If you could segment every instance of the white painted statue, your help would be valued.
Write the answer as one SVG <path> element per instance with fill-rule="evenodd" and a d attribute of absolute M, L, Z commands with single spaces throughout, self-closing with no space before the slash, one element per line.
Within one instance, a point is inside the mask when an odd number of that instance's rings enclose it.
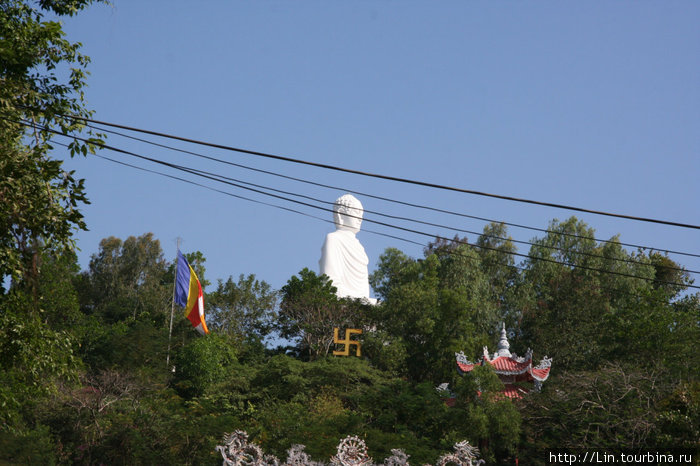
<path fill-rule="evenodd" d="M 376 304 L 376 300 L 369 297 L 368 265 L 369 261 L 364 248 L 356 237 L 362 223 L 363 207 L 359 200 L 350 194 L 345 194 L 336 200 L 333 208 L 336 231 L 328 234 L 323 245 L 321 258 L 319 262 L 320 274 L 325 274 L 331 279 L 339 297 L 363 298 L 372 304 Z"/>

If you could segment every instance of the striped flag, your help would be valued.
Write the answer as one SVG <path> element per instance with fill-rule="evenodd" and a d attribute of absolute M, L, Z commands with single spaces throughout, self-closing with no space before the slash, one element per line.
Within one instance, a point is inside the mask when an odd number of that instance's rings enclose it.
<path fill-rule="evenodd" d="M 204 313 L 204 303 L 201 285 L 193 269 L 189 264 L 182 253 L 178 249 L 178 256 L 175 291 L 175 302 L 185 308 L 185 315 L 195 328 L 203 335 L 209 332 L 206 325 Z"/>

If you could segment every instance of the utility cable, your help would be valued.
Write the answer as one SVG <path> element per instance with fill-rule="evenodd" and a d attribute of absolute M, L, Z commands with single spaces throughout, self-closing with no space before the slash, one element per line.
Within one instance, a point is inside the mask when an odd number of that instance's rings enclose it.
<path fill-rule="evenodd" d="M 651 264 L 631 259 L 611 257 L 605 257 L 599 254 L 582 251 L 573 251 L 550 245 L 534 243 L 530 242 L 480 233 L 473 231 L 430 222 L 423 221 L 406 217 L 393 215 L 366 209 L 363 209 L 365 214 L 372 214 L 397 220 L 407 221 L 429 226 L 467 233 L 488 238 L 533 246 L 556 251 L 599 259 L 605 259 L 615 261 L 647 266 Z M 332 206 L 334 203 L 313 197 L 288 191 L 273 188 L 210 172 L 189 167 L 182 167 L 192 174 L 201 174 L 250 186 L 278 193 L 297 197 L 313 201 L 318 203 Z M 691 270 L 677 267 L 666 267 L 670 270 L 695 274 L 700 274 L 700 271 Z M 472 245 L 479 248 L 483 246 L 477 244 Z"/>
<path fill-rule="evenodd" d="M 93 129 L 135 140 L 156 146 L 192 155 L 206 159 L 250 170 L 330 189 L 340 190 L 368 197 L 422 209 L 426 209 L 443 213 L 495 223 L 501 223 L 509 226 L 575 238 L 590 239 L 603 243 L 617 243 L 623 246 L 631 247 L 670 254 L 674 254 L 695 257 L 700 257 L 700 254 L 696 254 L 635 244 L 596 238 L 591 238 L 565 232 L 560 232 L 497 220 L 474 216 L 442 209 L 405 202 L 345 188 L 328 185 L 252 167 L 224 160 L 198 153 L 158 143 L 116 131 L 98 127 L 88 122 L 87 126 Z M 443 225 L 433 224 L 403 217 L 392 216 L 387 214 L 377 213 L 380 215 L 451 229 L 480 236 L 484 234 Z M 532 245 L 535 243 L 511 239 L 511 241 L 519 243 Z M 638 263 L 638 261 L 628 259 L 612 258 L 620 261 Z M 573 252 L 577 254 L 589 255 L 593 257 L 600 257 L 596 255 L 583 252 Z M 566 250 L 552 246 L 539 245 L 543 247 L 565 251 Z M 700 272 L 675 268 L 673 269 L 695 273 Z M 499 237 L 485 235 L 496 239 L 507 240 Z M 307 197 L 300 194 L 288 193 L 296 196 Z"/>
<path fill-rule="evenodd" d="M 285 197 L 219 179 L 214 176 L 206 175 L 197 172 L 188 168 L 167 162 L 162 161 L 124 150 L 102 143 L 95 143 L 99 147 L 135 157 L 182 171 L 240 188 L 294 203 L 329 212 L 333 209 L 329 209 L 293 199 L 285 198 Z M 565 262 L 561 262 L 551 259 L 527 255 L 515 252 L 505 251 L 478 245 L 471 245 L 471 246 L 500 252 L 529 259 L 597 272 L 610 274 L 675 286 L 700 289 L 700 286 L 671 282 L 643 277 L 616 271 L 600 269 L 582 265 Z M 369 219 L 365 219 L 365 221 L 419 235 L 435 238 L 434 234 Z M 80 137 L 64 135 L 57 131 L 47 128 L 43 128 L 56 134 L 87 142 L 88 140 Z M 468 244 L 467 242 L 453 239 L 451 241 L 463 244 Z M 21 123 L 31 128 L 32 124 L 25 123 Z"/>
<path fill-rule="evenodd" d="M 58 135 L 95 144 L 99 147 L 135 157 L 199 176 L 254 192 L 313 208 L 332 212 L 332 210 L 300 201 L 269 193 L 252 188 L 219 179 L 214 176 L 205 175 L 185 167 L 155 159 L 117 148 L 100 142 L 90 141 L 86 139 L 75 136 L 65 135 L 60 132 L 44 126 L 43 129 Z M 529 259 L 552 263 L 596 272 L 611 274 L 675 286 L 700 289 L 700 286 L 689 285 L 637 276 L 630 274 L 565 262 L 561 262 L 551 259 L 527 255 L 514 252 L 508 252 L 484 246 L 476 245 L 471 246 L 500 252 Z M 434 234 L 428 233 L 375 220 L 367 219 L 365 221 L 415 234 L 435 238 Z M 38 124 L 21 122 L 20 124 L 30 127 L 38 126 Z M 455 239 L 451 241 L 463 244 L 468 244 L 467 242 Z"/>
<path fill-rule="evenodd" d="M 299 211 L 275 204 L 260 201 L 243 196 L 233 194 L 226 191 L 219 190 L 206 185 L 182 178 L 119 161 L 100 155 L 96 155 L 101 158 L 116 163 L 151 173 L 156 174 L 187 183 L 237 198 L 272 207 L 299 214 L 322 221 L 326 223 L 335 223 L 328 220 Z M 366 229 L 363 229 L 364 232 L 391 238 L 425 247 L 428 245 L 400 237 Z M 700 288 L 690 285 L 685 285 L 637 276 L 629 276 L 638 279 L 683 287 Z M 599 287 L 600 290 L 618 293 L 622 292 L 631 296 L 641 297 L 641 295 L 632 292 L 626 289 L 615 289 L 608 287 Z M 470 260 L 475 260 L 475 257 L 465 255 L 456 250 L 450 250 L 446 253 L 455 256 L 463 257 Z M 513 264 L 504 264 L 502 265 L 522 271 L 530 270 Z M 460 244 L 468 245 L 468 243 L 458 240 L 438 237 L 438 239 L 443 239 Z M 622 274 L 604 270 L 597 270 L 603 273 Z M 588 268 L 574 265 L 571 265 L 576 268 Z M 504 251 L 499 251 L 505 254 L 510 254 L 510 252 Z M 540 260 L 544 259 L 534 257 L 530 259 Z M 69 146 L 60 143 L 56 143 L 65 147 Z M 556 263 L 561 265 L 561 263 L 554 261 L 547 261 Z M 167 166 L 168 162 L 163 162 Z"/>
<path fill-rule="evenodd" d="M 166 177 L 198 186 L 237 198 L 299 214 L 327 223 L 334 223 L 334 222 L 293 209 L 275 204 L 260 201 L 243 196 L 237 195 L 189 180 L 115 160 L 104 156 L 99 155 L 97 156 L 109 161 Z M 595 270 L 601 273 L 616 274 L 647 281 L 683 287 L 700 288 L 695 286 L 681 284 L 625 274 L 617 273 L 613 271 L 599 270 L 577 265 L 560 263 L 559 262 L 537 257 L 530 257 L 530 259 L 556 263 L 562 265 L 568 265 L 574 268 L 582 268 L 591 270 Z M 429 245 L 401 237 L 371 230 L 364 228 L 363 232 L 391 238 L 423 247 L 427 247 Z M 465 258 L 469 260 L 476 260 L 477 258 L 463 254 L 456 250 L 450 250 L 446 252 L 451 255 Z M 600 287 L 601 290 L 616 292 L 622 291 L 628 294 L 636 296 L 641 296 L 628 290 L 618 289 L 614 289 L 607 287 Z M 504 266 L 522 271 L 526 271 L 530 269 L 512 264 L 503 264 Z M 468 245 L 468 243 L 460 240 L 445 238 L 439 236 L 436 238 L 446 240 L 454 243 Z M 511 256 L 514 253 L 507 251 L 502 251 L 495 249 L 489 248 Z M 330 209 L 325 209 L 321 208 L 322 210 L 331 211 Z M 167 162 L 164 163 L 168 166 Z"/>
<path fill-rule="evenodd" d="M 510 238 L 505 238 L 493 235 L 487 235 L 473 231 L 425 221 L 364 209 L 364 212 L 394 219 L 412 222 L 435 227 L 457 231 L 504 241 L 510 241 L 521 244 L 525 244 L 568 253 L 596 258 L 605 259 L 641 265 L 650 265 L 645 263 L 636 260 L 612 257 L 606 258 L 600 255 L 583 251 L 571 251 L 558 247 L 518 240 Z M 230 177 L 189 167 L 184 167 L 191 173 L 198 173 L 262 189 L 278 193 L 297 197 L 328 205 L 333 205 L 333 203 L 309 196 L 253 183 Z M 153 143 L 154 145 L 179 151 L 207 159 L 221 162 L 237 166 L 241 165 L 225 161 L 209 156 L 166 146 L 157 143 Z M 700 274 L 700 271 L 691 270 L 675 267 L 668 267 L 669 269 L 689 273 Z M 110 130 L 105 131 L 129 138 L 135 139 L 145 142 L 151 142 L 142 139 L 114 132 Z M 94 129 L 101 131 L 105 129 L 99 127 L 91 126 Z"/>
<path fill-rule="evenodd" d="M 100 154 L 94 154 L 98 157 L 104 160 L 121 165 L 186 183 L 239 199 L 298 214 L 324 222 L 333 224 L 335 222 L 294 209 L 242 196 L 218 189 L 180 177 L 142 167 L 111 158 Z M 363 232 L 394 239 L 408 243 L 424 247 L 429 245 L 397 236 L 371 230 L 364 228 Z M 474 260 L 478 258 L 461 253 L 453 248 L 445 252 L 449 255 L 460 257 L 470 260 Z M 614 289 L 607 287 L 600 287 L 601 290 L 619 292 L 621 291 L 632 296 L 642 297 L 642 296 L 625 289 Z M 501 265 L 521 271 L 527 271 L 527 268 L 505 263 Z M 57 142 L 55 144 L 68 148 L 67 144 Z M 453 239 L 437 237 L 443 239 L 454 242 Z"/>
<path fill-rule="evenodd" d="M 654 251 L 698 257 L 700 254 L 694 254 L 608 240 L 586 237 L 564 232 L 560 232 L 505 222 L 498 220 L 488 219 L 406 202 L 339 187 L 328 185 L 252 167 L 194 152 L 158 143 L 119 132 L 87 124 L 91 128 L 167 149 L 195 156 L 209 160 L 249 170 L 326 188 L 348 192 L 367 197 L 404 205 L 475 219 L 543 232 L 550 234 L 586 239 L 591 239 L 603 243 L 616 243 L 621 245 Z M 414 222 L 423 224 L 501 240 L 508 240 L 523 244 L 534 245 L 535 243 L 519 240 L 504 238 L 449 226 L 420 221 L 415 219 L 365 210 L 366 212 L 396 219 Z M 328 202 L 286 191 L 282 191 L 231 178 L 227 179 L 275 191 L 326 203 Z M 641 262 L 628 259 L 613 258 L 613 260 L 635 263 Z M 588 255 L 592 257 L 601 257 L 597 255 L 584 252 L 572 252 L 576 254 Z M 539 245 L 543 247 L 563 251 L 567 250 L 553 246 Z M 700 272 L 675 268 L 673 269 L 695 273 Z"/>
<path fill-rule="evenodd" d="M 334 221 L 329 220 L 300 211 L 276 204 L 266 202 L 214 188 L 210 186 L 199 183 L 183 178 L 120 161 L 100 154 L 93 154 L 97 157 L 110 162 L 149 173 L 155 174 L 189 184 L 232 197 L 258 204 L 279 209 L 311 218 L 327 223 L 334 224 Z M 365 232 L 380 236 L 386 237 L 421 246 L 426 246 L 425 244 L 393 235 L 363 228 L 363 232 Z M 56 144 L 69 149 L 69 145 L 59 142 L 53 141 Z"/>
<path fill-rule="evenodd" d="M 109 146 L 103 145 L 106 148 L 144 159 L 156 163 L 160 163 L 175 169 L 178 169 L 193 174 L 226 183 L 220 179 L 221 175 L 216 174 L 174 164 L 143 156 Z M 418 234 L 428 235 L 432 238 L 434 235 L 381 222 L 369 219 L 364 220 L 386 226 L 390 228 L 395 228 Z M 252 184 L 254 186 L 270 190 L 307 198 L 321 203 L 332 204 L 328 202 L 306 196 L 279 190 L 258 185 Z M 594 257 L 601 258 L 601 256 L 584 252 L 568 251 L 557 248 L 544 245 L 539 245 L 544 247 L 577 254 L 588 255 Z M 238 184 L 232 183 L 227 183 L 239 188 L 252 190 L 261 194 L 270 196 L 271 194 L 254 189 L 247 188 Z M 300 202 L 279 196 L 273 195 L 271 196 L 292 202 Z M 451 227 L 418 221 L 418 222 L 450 229 Z M 511 254 L 522 257 L 527 257 L 531 259 L 533 257 L 522 254 L 513 252 Z M 473 245 L 473 246 L 486 249 L 499 250 L 495 248 L 491 248 L 479 245 Z M 36 127 L 37 123 L 22 123 L 30 127 Z M 636 263 L 642 265 L 650 265 L 635 261 L 625 260 L 623 261 Z M 669 269 L 675 269 L 684 272 L 688 272 L 687 270 L 679 269 L 670 266 Z M 302 205 L 306 205 L 315 208 L 320 207 L 301 202 Z M 67 137 L 71 137 L 57 132 L 55 133 Z M 374 212 L 375 214 L 389 216 L 385 214 Z M 607 258 L 614 260 L 623 260 L 618 258 Z M 413 220 L 400 217 L 398 217 L 405 220 Z M 539 260 L 548 260 L 539 257 Z M 333 211 L 330 209 L 322 209 L 329 211 Z M 580 267 L 586 267 L 580 265 L 574 265 Z M 252 183 L 242 182 L 250 185 Z M 48 131 L 55 131 L 47 128 Z M 239 179 L 234 181 L 241 182 Z M 567 265 L 574 266 L 572 263 Z M 689 272 L 696 273 L 694 270 Z M 506 238 L 498 238 L 504 240 Z M 469 232 L 477 234 L 476 232 Z M 637 276 L 629 275 L 635 277 Z"/>
<path fill-rule="evenodd" d="M 278 155 L 207 142 L 164 133 L 77 116 L 69 115 L 63 115 L 73 119 L 142 133 L 225 150 L 294 163 L 369 177 L 422 186 L 431 188 L 482 196 L 517 202 L 587 213 L 592 214 L 679 227 L 700 230 L 700 225 L 689 224 L 658 219 L 621 214 L 583 208 L 561 204 L 527 199 L 489 193 L 428 182 L 368 172 Z"/>
<path fill-rule="evenodd" d="M 321 221 L 325 223 L 335 223 L 326 219 L 308 214 L 304 212 L 275 204 L 264 202 L 218 189 L 183 178 L 120 161 L 96 153 L 97 157 L 107 161 L 139 170 L 190 184 L 223 194 L 236 198 L 271 207 L 298 214 Z M 429 245 L 404 238 L 384 233 L 366 229 L 363 229 L 363 232 L 391 238 L 412 244 L 424 247 Z M 630 296 L 641 297 L 642 296 L 627 289 L 615 289 L 608 287 L 599 287 L 599 290 L 626 294 Z M 451 249 L 446 251 L 448 255 L 460 257 L 470 260 L 475 260 L 475 257 L 466 255 L 455 249 Z M 521 271 L 526 271 L 529 269 L 512 264 L 505 263 L 501 265 Z M 56 141 L 56 144 L 67 148 L 70 146 Z M 447 239 L 449 242 L 454 240 Z"/>

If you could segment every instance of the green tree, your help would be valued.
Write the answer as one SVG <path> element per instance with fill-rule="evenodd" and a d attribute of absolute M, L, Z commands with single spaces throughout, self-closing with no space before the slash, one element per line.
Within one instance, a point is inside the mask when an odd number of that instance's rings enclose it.
<path fill-rule="evenodd" d="M 530 302 L 524 306 L 522 323 L 523 339 L 533 348 L 554 358 L 559 369 L 593 367 L 601 362 L 605 351 L 600 344 L 602 334 L 606 334 L 605 321 L 611 310 L 600 286 L 600 274 L 590 269 L 596 265 L 597 244 L 594 238 L 594 230 L 573 217 L 564 222 L 553 221 L 548 228 L 549 232 L 545 237 L 535 240 L 529 252 L 530 259 L 526 262 L 525 278 L 531 287 Z"/>
<path fill-rule="evenodd" d="M 417 465 L 435 461 L 440 454 L 451 449 L 451 445 L 443 446 L 444 433 L 448 430 L 448 410 L 431 383 L 414 384 L 378 370 L 367 359 L 326 357 L 304 362 L 285 355 L 276 355 L 265 360 L 229 373 L 229 379 L 218 387 L 218 392 L 200 400 L 203 406 L 227 407 L 241 420 L 237 427 L 247 430 L 253 440 L 264 448 L 265 452 L 284 458 L 291 445 L 301 443 L 306 445 L 305 451 L 315 460 L 327 461 L 336 451 L 338 440 L 348 435 L 359 435 L 365 438 L 371 455 L 377 463 L 391 454 L 391 448 L 403 448 Z"/>
<path fill-rule="evenodd" d="M 38 299 L 36 284 L 40 266 L 39 259 L 43 251 L 62 251 L 74 248 L 72 236 L 76 230 L 86 228 L 78 206 L 86 201 L 83 182 L 61 168 L 61 161 L 50 160 L 51 140 L 56 133 L 71 136 L 86 128 L 83 123 L 65 115 L 88 116 L 90 112 L 85 108 L 83 92 L 89 58 L 79 53 L 80 44 L 66 41 L 59 22 L 44 20 L 44 14 L 73 15 L 93 1 L 86 0 L 41 1 L 37 4 L 16 0 L 6 0 L 0 6 L 0 151 L 3 155 L 0 160 L 0 280 L 10 275 L 16 284 L 21 281 L 33 291 L 35 309 Z M 75 140 L 71 144 L 71 153 L 89 153 L 97 140 L 86 143 Z"/>
<path fill-rule="evenodd" d="M 208 309 L 207 318 L 209 328 L 224 333 L 239 342 L 246 341 L 261 344 L 272 330 L 276 315 L 277 293 L 264 281 L 260 281 L 252 274 L 245 276 L 241 274 L 236 283 L 231 276 L 225 282 L 219 279 L 217 289 L 213 292 L 207 294 Z"/>
<path fill-rule="evenodd" d="M 498 314 L 501 321 L 505 322 L 508 327 L 517 327 L 521 316 L 521 303 L 524 286 L 521 274 L 515 263 L 515 254 L 517 249 L 507 231 L 507 227 L 502 223 L 490 223 L 484 227 L 482 235 L 478 237 L 475 248 L 480 258 L 481 269 L 488 279 L 489 289 L 489 299 Z"/>
<path fill-rule="evenodd" d="M 3 408 L 0 412 L 0 421 L 5 429 L 21 430 L 27 426 L 26 421 L 32 419 L 31 408 L 42 401 L 44 397 L 56 392 L 59 381 L 76 378 L 80 363 L 72 352 L 73 340 L 71 335 L 64 331 L 54 331 L 36 315 L 21 312 L 31 306 L 30 299 L 25 293 L 11 291 L 1 298 L 2 310 L 0 314 L 0 404 Z"/>
<path fill-rule="evenodd" d="M 39 289 L 41 315 L 44 322 L 55 330 L 66 330 L 74 334 L 78 334 L 83 324 L 83 315 L 80 311 L 79 297 L 76 286 L 79 281 L 80 268 L 77 260 L 77 256 L 74 252 L 70 251 L 59 256 L 45 255 L 41 258 L 42 265 L 39 276 L 38 291 Z"/>
<path fill-rule="evenodd" d="M 459 378 L 455 386 L 457 401 L 455 408 L 450 412 L 450 427 L 460 435 L 465 435 L 472 439 L 479 448 L 483 458 L 490 463 L 495 462 L 499 464 L 510 463 L 516 451 L 521 431 L 522 419 L 517 407 L 510 399 L 504 396 L 502 392 L 504 387 L 498 376 L 490 365 L 476 366 L 473 371 Z"/>
<path fill-rule="evenodd" d="M 84 273 L 83 306 L 85 312 L 99 317 L 109 324 L 129 319 L 148 318 L 160 325 L 164 325 L 170 313 L 172 294 L 172 282 L 166 283 L 168 265 L 163 255 L 159 240 L 155 239 L 151 232 L 137 237 L 130 237 L 123 241 L 115 237 L 104 238 L 100 243 L 98 252 L 92 256 L 88 270 Z"/>
<path fill-rule="evenodd" d="M 362 328 L 367 307 L 360 300 L 339 299 L 336 295 L 336 289 L 326 275 L 317 275 L 306 267 L 299 273 L 299 277 L 293 276 L 281 290 L 282 297 L 279 314 L 278 327 L 281 337 L 289 339 L 299 339 L 299 349 L 312 359 L 330 354 L 333 343 L 333 330 L 336 326 L 341 329 L 348 328 Z"/>
<path fill-rule="evenodd" d="M 524 400 L 523 414 L 524 422 L 523 462 L 530 464 L 545 464 L 541 456 L 541 451 L 554 445 L 558 448 L 577 449 L 635 450 L 652 445 L 658 448 L 690 446 L 684 443 L 698 428 L 698 417 L 696 413 L 688 426 L 676 433 L 681 435 L 678 442 L 663 443 L 658 441 L 663 437 L 662 415 L 670 406 L 676 384 L 665 370 L 658 366 L 654 368 L 614 363 L 608 363 L 594 371 L 576 371 L 566 372 L 546 384 L 541 394 L 532 394 Z M 679 408 L 687 409 L 689 404 L 685 404 Z M 697 436 L 691 442 L 697 442 Z"/>
<path fill-rule="evenodd" d="M 82 357 L 92 370 L 115 368 L 153 372 L 152 376 L 164 377 L 168 345 L 169 322 L 172 308 L 174 269 L 164 258 L 159 241 L 150 233 L 136 237 L 130 237 L 125 240 L 113 237 L 105 238 L 100 242 L 99 251 L 92 256 L 88 269 L 82 273 L 79 288 L 81 307 L 87 318 L 80 349 Z M 193 337 L 191 329 L 179 314 L 174 323 L 175 346 L 183 345 Z"/>
<path fill-rule="evenodd" d="M 175 368 L 174 385 L 183 396 L 190 397 L 202 395 L 213 385 L 224 380 L 229 370 L 236 361 L 236 350 L 224 335 L 211 334 L 206 336 L 195 338 L 179 349 L 175 357 Z"/>
<path fill-rule="evenodd" d="M 474 352 L 490 341 L 489 334 L 495 330 L 498 318 L 494 308 L 488 300 L 488 283 L 480 268 L 480 256 L 467 244 L 449 245 L 439 245 L 426 250 L 427 256 L 421 260 L 410 259 L 397 250 L 389 249 L 380 257 L 377 269 L 371 276 L 371 284 L 382 299 L 381 307 L 376 311 L 376 330 L 386 338 L 384 343 L 397 349 L 397 354 L 406 358 L 400 365 L 394 360 L 392 366 L 402 367 L 405 374 L 415 381 L 429 381 L 439 383 L 451 380 L 455 377 L 454 353 L 458 351 Z"/>
<path fill-rule="evenodd" d="M 592 369 L 608 361 L 619 361 L 637 359 L 653 360 L 664 354 L 662 348 L 672 341 L 677 341 L 676 322 L 689 322 L 683 312 L 675 312 L 672 301 L 683 288 L 658 282 L 658 277 L 673 275 L 674 282 L 686 284 L 687 275 L 678 264 L 653 254 L 648 255 L 643 252 L 629 253 L 622 248 L 617 237 L 599 245 L 594 238 L 594 230 L 574 217 L 564 222 L 553 221 L 546 236 L 535 240 L 525 264 L 524 278 L 530 294 L 523 302 L 522 341 L 539 352 L 553 357 L 560 369 Z M 687 323 L 679 328 L 689 329 Z"/>
<path fill-rule="evenodd" d="M 87 202 L 83 181 L 63 169 L 61 162 L 50 158 L 52 131 L 71 137 L 83 130 L 85 125 L 63 115 L 88 116 L 83 97 L 88 58 L 79 53 L 80 45 L 64 39 L 60 23 L 43 19 L 45 14 L 73 15 L 92 2 L 88 0 L 74 0 L 30 2 L 7 0 L 0 3 L 0 283 L 11 277 L 10 290 L 0 287 L 0 401 L 4 440 L 15 448 L 0 447 L 0 458 L 12 462 L 53 462 L 55 458 L 50 449 L 53 443 L 45 427 L 37 421 L 36 410 L 57 391 L 61 381 L 75 380 L 80 363 L 73 353 L 73 339 L 70 333 L 49 327 L 66 328 L 69 324 L 58 319 L 74 310 L 70 291 L 64 282 L 51 283 L 50 272 L 41 277 L 42 261 L 57 266 L 62 254 L 74 249 L 73 234 L 86 226 L 78 207 Z M 94 145 L 73 140 L 70 152 L 87 154 Z"/>
<path fill-rule="evenodd" d="M 11 276 L 13 286 L 21 286 L 34 297 L 34 310 L 38 307 L 39 294 L 37 290 L 41 259 L 49 255 L 70 251 L 73 247 L 72 236 L 76 229 L 85 229 L 82 215 L 77 209 L 78 204 L 87 201 L 84 191 L 83 180 L 75 180 L 72 175 L 62 170 L 60 161 L 50 160 L 39 154 L 13 147 L 6 148 L 0 145 L 1 154 L 0 161 L 0 279 Z"/>

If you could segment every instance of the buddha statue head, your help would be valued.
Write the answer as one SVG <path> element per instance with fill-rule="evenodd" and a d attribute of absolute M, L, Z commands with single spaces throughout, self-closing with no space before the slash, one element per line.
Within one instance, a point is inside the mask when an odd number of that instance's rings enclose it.
<path fill-rule="evenodd" d="M 334 215 L 334 221 L 337 230 L 343 230 L 350 231 L 354 234 L 360 231 L 363 213 L 363 207 L 360 201 L 350 194 L 345 194 L 336 200 L 333 207 Z"/>

